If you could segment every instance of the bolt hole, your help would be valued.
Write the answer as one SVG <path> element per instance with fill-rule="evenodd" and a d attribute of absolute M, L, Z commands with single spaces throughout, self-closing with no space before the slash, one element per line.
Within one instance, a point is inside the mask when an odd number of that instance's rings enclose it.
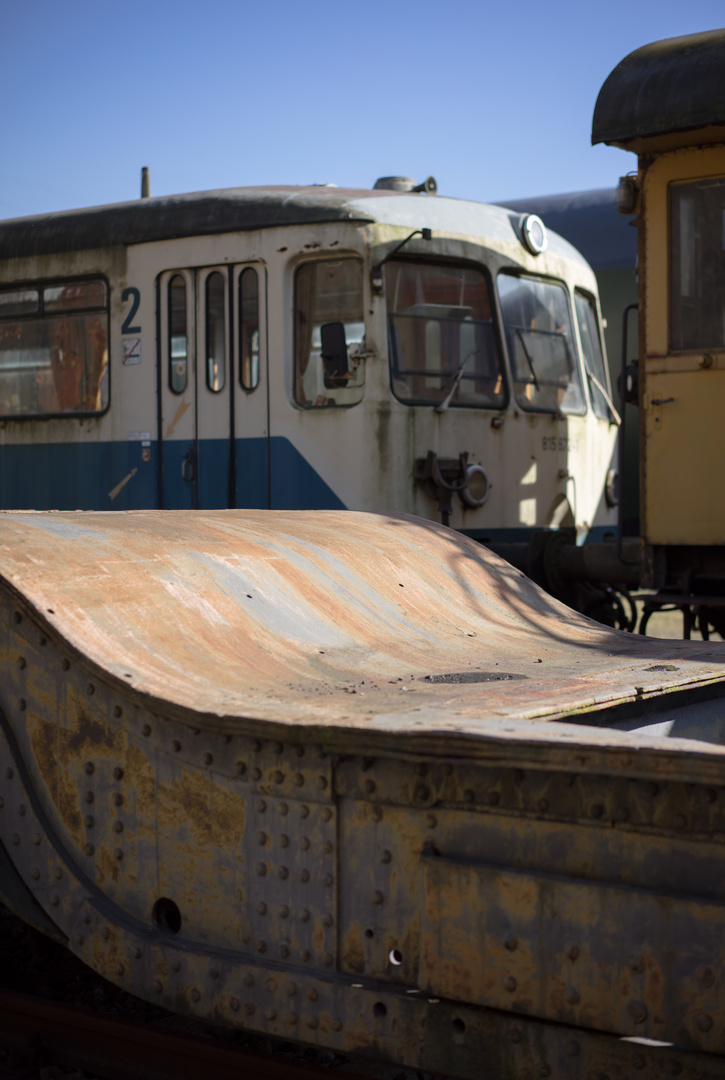
<path fill-rule="evenodd" d="M 403 964 L 403 959 L 402 952 L 396 948 L 392 948 L 389 954 L 389 960 L 391 964 L 395 966 L 399 966 Z"/>
<path fill-rule="evenodd" d="M 387 1008 L 384 1003 L 380 1002 L 376 1002 L 373 1008 L 373 1012 L 376 1017 L 381 1018 L 385 1017 L 387 1014 Z"/>
<path fill-rule="evenodd" d="M 181 916 L 180 911 L 175 902 L 170 899 L 165 897 L 161 897 L 155 902 L 153 910 L 153 917 L 157 925 L 175 934 L 178 933 L 181 927 Z"/>
<path fill-rule="evenodd" d="M 459 1018 L 455 1018 L 453 1021 L 453 1028 L 455 1032 L 461 1034 L 465 1033 L 466 1029 L 466 1025 L 464 1021 Z"/>
<path fill-rule="evenodd" d="M 364 932 L 364 936 L 369 939 L 372 939 L 374 936 L 374 931 L 371 929 L 366 929 Z"/>

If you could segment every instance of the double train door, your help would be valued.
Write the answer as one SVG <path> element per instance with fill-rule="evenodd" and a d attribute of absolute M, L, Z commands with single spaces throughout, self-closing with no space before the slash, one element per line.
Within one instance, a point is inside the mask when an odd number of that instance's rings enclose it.
<path fill-rule="evenodd" d="M 172 509 L 214 509 L 230 507 L 267 508 L 268 502 L 267 374 L 266 369 L 266 279 L 263 264 L 252 263 L 166 271 L 159 277 L 159 391 L 160 505 Z"/>

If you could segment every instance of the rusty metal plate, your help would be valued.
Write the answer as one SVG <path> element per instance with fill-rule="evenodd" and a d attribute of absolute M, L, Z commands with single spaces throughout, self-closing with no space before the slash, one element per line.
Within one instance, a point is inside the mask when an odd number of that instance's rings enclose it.
<path fill-rule="evenodd" d="M 660 1039 L 719 1052 L 725 1051 L 725 1010 L 722 1005 L 720 955 L 725 932 L 725 904 L 685 898 L 611 884 L 437 858 L 423 858 L 419 986 L 429 993 L 579 1026 Z"/>
<path fill-rule="evenodd" d="M 411 516 L 337 512 L 217 511 L 128 513 L 5 513 L 0 515 L 0 582 L 79 660 L 133 700 L 209 729 L 259 733 L 266 725 L 286 727 L 361 746 L 402 744 L 420 752 L 441 753 L 441 747 L 490 754 L 496 741 L 508 753 L 516 742 L 541 740 L 554 755 L 567 748 L 580 757 L 580 768 L 596 768 L 595 748 L 629 749 L 631 769 L 637 749 L 658 747 L 671 764 L 688 753 L 721 765 L 723 749 L 683 740 L 658 741 L 640 733 L 584 730 L 561 720 L 591 721 L 629 703 L 645 713 L 679 700 L 684 692 L 716 697 L 725 691 L 725 644 L 644 639 L 607 629 L 558 603 L 511 566 L 463 535 Z"/>

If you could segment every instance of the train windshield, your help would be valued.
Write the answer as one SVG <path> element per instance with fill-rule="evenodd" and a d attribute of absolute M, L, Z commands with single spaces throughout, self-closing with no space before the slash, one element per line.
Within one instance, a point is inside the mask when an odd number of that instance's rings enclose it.
<path fill-rule="evenodd" d="M 670 229 L 671 323 L 670 327 L 671 347 L 674 351 L 725 348 L 725 188 L 725 178 L 711 179 L 673 185 L 670 190 Z"/>
<path fill-rule="evenodd" d="M 601 419 L 609 420 L 611 415 L 607 376 L 602 349 L 595 301 L 593 297 L 577 289 L 575 293 L 575 308 L 579 334 L 593 409 L 596 416 Z"/>
<path fill-rule="evenodd" d="M 493 324 L 489 282 L 481 270 L 468 266 L 390 260 L 385 266 L 385 287 L 387 295 L 392 389 L 398 399 L 407 404 L 418 404 L 502 408 L 507 399 L 502 363 Z"/>
<path fill-rule="evenodd" d="M 586 408 L 579 368 L 566 289 L 560 283 L 503 273 L 498 276 L 498 289 L 514 383 L 516 400 L 522 409 L 560 414 L 585 414 Z"/>

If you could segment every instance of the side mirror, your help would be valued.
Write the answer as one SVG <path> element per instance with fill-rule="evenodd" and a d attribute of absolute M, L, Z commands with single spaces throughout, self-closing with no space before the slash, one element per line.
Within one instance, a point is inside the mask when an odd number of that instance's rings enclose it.
<path fill-rule="evenodd" d="M 347 345 L 344 325 L 340 320 L 322 325 L 320 330 L 321 338 L 321 355 L 323 364 L 324 382 L 325 388 L 333 388 L 345 386 L 348 373 L 348 362 Z"/>

